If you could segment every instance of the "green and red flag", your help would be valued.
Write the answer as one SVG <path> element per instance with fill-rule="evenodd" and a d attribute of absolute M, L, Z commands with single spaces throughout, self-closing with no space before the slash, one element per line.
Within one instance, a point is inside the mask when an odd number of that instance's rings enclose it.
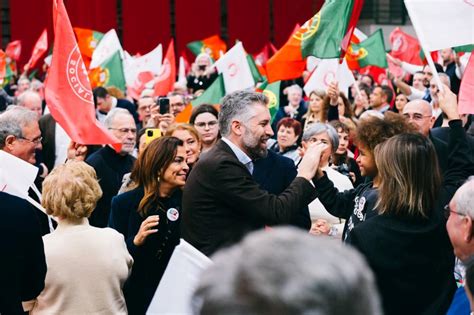
<path fill-rule="evenodd" d="M 122 60 L 118 51 L 117 51 L 100 66 L 89 71 L 89 77 L 91 84 L 92 88 L 99 86 L 107 87 L 112 86 L 116 87 L 121 90 L 125 92 L 125 84 L 126 86 L 125 77 L 123 71 L 123 65 Z"/>
<path fill-rule="evenodd" d="M 301 41 L 295 37 L 301 26 L 297 25 L 287 41 L 268 61 L 265 67 L 269 83 L 281 80 L 288 80 L 300 77 L 306 66 L 306 62 L 301 53 Z"/>
<path fill-rule="evenodd" d="M 314 15 L 311 19 L 307 21 L 295 35 L 301 42 L 301 49 L 303 57 L 313 56 L 324 59 L 343 57 L 350 43 L 351 38 L 359 17 L 364 1 L 362 0 L 326 0 L 319 12 Z"/>
<path fill-rule="evenodd" d="M 268 62 L 266 68 L 269 82 L 273 82 L 279 80 L 293 79 L 300 76 L 305 67 L 305 58 L 309 56 L 313 56 L 324 59 L 344 57 L 349 45 L 363 5 L 364 0 L 326 0 L 319 12 L 310 19 L 294 32 L 290 38 L 285 44 Z"/>
<path fill-rule="evenodd" d="M 474 49 L 474 44 L 469 44 L 471 45 L 466 45 L 454 47 L 453 48 L 456 53 L 464 52 L 465 53 L 472 52 Z"/>
<path fill-rule="evenodd" d="M 264 81 L 256 90 L 262 93 L 266 96 L 267 96 L 269 100 L 268 104 L 268 108 L 270 112 L 272 122 L 279 108 L 280 102 L 279 95 L 280 97 L 280 89 L 281 81 L 277 81 L 270 84 L 268 84 L 268 81 Z"/>
<path fill-rule="evenodd" d="M 353 43 L 349 48 L 345 58 L 349 61 L 348 64 L 351 69 L 359 69 L 370 65 L 375 66 L 382 68 L 388 68 L 388 66 L 382 30 L 380 29 L 358 44 Z"/>
<path fill-rule="evenodd" d="M 227 49 L 226 43 L 217 35 L 212 36 L 198 41 L 194 41 L 187 44 L 187 46 L 193 53 L 193 54 L 197 56 L 201 53 L 207 53 L 215 60 L 219 59 L 220 55 L 220 52 L 225 53 Z"/>
<path fill-rule="evenodd" d="M 94 30 L 75 27 L 74 32 L 76 36 L 79 48 L 80 51 L 87 69 L 88 69 L 94 51 L 100 41 L 104 35 L 103 33 L 95 31 Z"/>

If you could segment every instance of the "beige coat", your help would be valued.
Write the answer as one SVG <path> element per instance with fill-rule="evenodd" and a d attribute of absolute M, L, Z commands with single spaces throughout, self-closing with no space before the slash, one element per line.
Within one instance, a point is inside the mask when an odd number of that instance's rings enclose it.
<path fill-rule="evenodd" d="M 96 228 L 89 225 L 86 218 L 81 223 L 76 225 L 61 221 L 55 231 L 43 237 L 47 267 L 47 272 L 44 291 L 35 300 L 24 303 L 24 309 L 31 309 L 31 314 L 128 314 L 122 290 L 124 283 L 128 276 L 134 261 L 128 252 L 122 235 L 110 228 Z"/>

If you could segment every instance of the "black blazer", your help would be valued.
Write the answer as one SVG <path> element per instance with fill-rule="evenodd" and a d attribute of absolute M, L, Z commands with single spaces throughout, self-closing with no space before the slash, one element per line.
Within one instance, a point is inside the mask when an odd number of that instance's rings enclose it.
<path fill-rule="evenodd" d="M 283 193 L 277 196 L 262 190 L 244 165 L 237 158 L 229 146 L 221 140 L 212 149 L 197 162 L 187 180 L 183 193 L 183 210 L 182 233 L 183 238 L 205 254 L 210 255 L 219 249 L 237 243 L 246 234 L 255 230 L 262 229 L 265 225 L 288 224 L 299 210 L 311 202 L 316 196 L 314 187 L 304 178 L 297 177 Z"/>
<path fill-rule="evenodd" d="M 34 208 L 24 200 L 6 193 L 0 192 L 0 251 L 1 255 L 0 264 L 0 314 L 23 314 L 23 310 L 21 302 L 36 298 L 44 288 L 44 282 L 46 274 L 46 264 L 43 243 L 41 235 L 39 223 L 36 216 Z"/>
<path fill-rule="evenodd" d="M 291 183 L 297 175 L 297 169 L 293 160 L 277 153 L 269 149 L 267 157 L 254 161 L 254 170 L 252 175 L 255 180 L 260 186 L 263 189 L 274 195 L 282 193 Z M 304 206 L 296 216 L 292 219 L 290 224 L 304 229 L 309 230 L 311 226 L 311 221 L 308 206 Z"/>
<path fill-rule="evenodd" d="M 138 247 L 134 245 L 133 240 L 140 228 L 141 223 L 145 220 L 137 211 L 140 202 L 144 196 L 144 192 L 143 188 L 139 187 L 135 189 L 124 193 L 117 196 L 112 199 L 112 207 L 109 222 L 109 226 L 124 235 L 128 249 L 134 260 L 134 265 L 131 273 L 124 287 L 124 293 L 129 314 L 145 314 L 168 264 L 175 247 L 179 244 L 180 235 L 179 226 L 181 219 L 179 215 L 174 221 L 170 220 L 166 213 L 168 209 L 173 208 L 181 213 L 181 199 L 182 195 L 181 190 L 177 190 L 168 198 L 160 198 L 149 215 L 159 215 L 158 232 L 147 237 L 144 244 Z"/>

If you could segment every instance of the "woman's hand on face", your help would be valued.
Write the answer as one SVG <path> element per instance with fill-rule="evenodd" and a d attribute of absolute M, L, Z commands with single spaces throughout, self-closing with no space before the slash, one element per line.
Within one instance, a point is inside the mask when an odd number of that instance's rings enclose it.
<path fill-rule="evenodd" d="M 142 222 L 139 230 L 133 241 L 134 245 L 139 246 L 143 245 L 145 241 L 148 236 L 157 232 L 158 232 L 158 229 L 153 229 L 153 227 L 157 226 L 159 222 L 159 217 L 158 215 L 154 215 L 148 217 Z"/>

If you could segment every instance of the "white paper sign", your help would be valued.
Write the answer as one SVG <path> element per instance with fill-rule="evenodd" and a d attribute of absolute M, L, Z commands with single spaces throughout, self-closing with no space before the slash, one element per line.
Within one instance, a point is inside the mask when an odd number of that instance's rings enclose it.
<path fill-rule="evenodd" d="M 29 187 L 33 184 L 38 172 L 38 168 L 33 165 L 14 156 L 0 149 L 0 191 L 14 195 L 24 199 L 28 198 L 28 193 Z"/>
<path fill-rule="evenodd" d="M 212 261 L 198 250 L 181 238 L 179 245 L 175 249 L 169 262 L 166 270 L 157 289 L 150 305 L 147 311 L 146 315 L 185 314 L 191 314 L 191 297 L 198 283 L 202 271 L 212 265 Z"/>

